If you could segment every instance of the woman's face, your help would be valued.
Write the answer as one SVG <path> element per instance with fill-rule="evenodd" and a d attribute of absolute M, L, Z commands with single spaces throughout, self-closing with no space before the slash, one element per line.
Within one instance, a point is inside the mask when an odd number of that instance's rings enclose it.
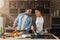
<path fill-rule="evenodd" d="M 41 12 L 39 10 L 35 10 L 35 14 L 37 18 L 38 17 L 41 16 Z"/>

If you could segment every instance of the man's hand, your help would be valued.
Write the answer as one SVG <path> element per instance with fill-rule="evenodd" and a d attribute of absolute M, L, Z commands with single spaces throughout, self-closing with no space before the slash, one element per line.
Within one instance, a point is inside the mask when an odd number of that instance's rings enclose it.
<path fill-rule="evenodd" d="M 16 31 L 16 24 L 14 22 L 13 27 L 14 31 Z"/>

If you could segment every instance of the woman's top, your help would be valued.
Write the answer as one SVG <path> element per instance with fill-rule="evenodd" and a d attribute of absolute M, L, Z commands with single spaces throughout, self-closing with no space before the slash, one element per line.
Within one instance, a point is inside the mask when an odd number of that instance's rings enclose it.
<path fill-rule="evenodd" d="M 36 32 L 38 33 L 42 33 L 43 29 L 43 25 L 44 21 L 43 17 L 37 17 L 36 20 L 36 28 L 37 28 Z"/>

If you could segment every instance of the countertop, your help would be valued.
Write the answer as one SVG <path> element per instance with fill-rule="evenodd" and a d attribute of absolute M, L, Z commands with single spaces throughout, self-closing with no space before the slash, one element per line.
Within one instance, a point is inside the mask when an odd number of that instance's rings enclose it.
<path fill-rule="evenodd" d="M 50 34 L 55 38 L 53 39 L 37 39 L 25 38 L 24 39 L 16 38 L 11 37 L 3 39 L 1 37 L 0 40 L 58 40 L 60 39 L 53 34 Z"/>

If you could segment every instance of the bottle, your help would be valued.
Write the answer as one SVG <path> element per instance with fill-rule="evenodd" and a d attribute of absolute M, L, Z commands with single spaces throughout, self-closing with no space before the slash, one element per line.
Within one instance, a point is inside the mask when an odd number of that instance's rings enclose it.
<path fill-rule="evenodd" d="M 0 15 L 0 35 L 2 35 L 3 31 L 3 18 L 1 14 Z"/>
<path fill-rule="evenodd" d="M 59 16 L 59 10 L 57 10 L 57 16 Z"/>

